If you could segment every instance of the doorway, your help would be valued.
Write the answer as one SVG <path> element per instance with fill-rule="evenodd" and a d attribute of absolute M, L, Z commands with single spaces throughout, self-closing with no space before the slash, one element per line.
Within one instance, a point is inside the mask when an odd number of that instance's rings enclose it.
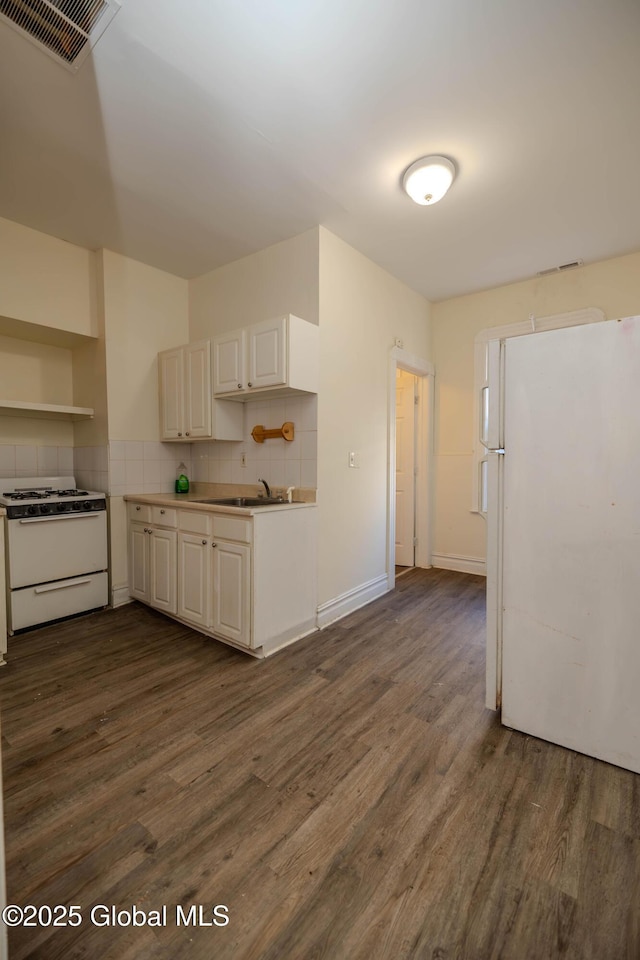
<path fill-rule="evenodd" d="M 399 575 L 415 565 L 416 516 L 415 506 L 416 496 L 416 467 L 417 423 L 416 408 L 418 400 L 418 378 L 413 374 L 400 368 L 396 368 L 396 384 L 395 509 L 396 513 L 395 534 L 395 575 Z"/>
<path fill-rule="evenodd" d="M 432 490 L 434 388 L 434 368 L 432 364 L 398 347 L 393 347 L 390 355 L 389 378 L 388 460 L 387 549 L 387 573 L 389 590 L 395 586 L 396 563 L 400 572 L 416 567 L 431 568 Z M 396 492 L 399 482 L 403 486 L 398 497 Z"/>

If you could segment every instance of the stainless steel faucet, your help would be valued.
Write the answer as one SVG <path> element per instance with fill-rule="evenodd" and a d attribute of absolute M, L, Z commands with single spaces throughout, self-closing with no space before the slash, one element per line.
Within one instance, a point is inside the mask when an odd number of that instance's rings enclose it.
<path fill-rule="evenodd" d="M 271 498 L 271 491 L 267 481 L 261 478 L 258 478 L 258 482 L 263 484 L 265 489 L 266 495 L 269 498 Z"/>

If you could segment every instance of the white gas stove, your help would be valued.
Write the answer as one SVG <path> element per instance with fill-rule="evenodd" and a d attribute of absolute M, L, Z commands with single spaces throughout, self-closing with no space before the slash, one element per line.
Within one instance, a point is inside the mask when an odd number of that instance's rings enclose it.
<path fill-rule="evenodd" d="M 104 606 L 108 601 L 106 497 L 103 493 L 77 489 L 74 477 L 60 477 L 14 478 L 0 481 L 0 505 L 6 509 L 6 565 L 9 633 L 46 622 Z"/>

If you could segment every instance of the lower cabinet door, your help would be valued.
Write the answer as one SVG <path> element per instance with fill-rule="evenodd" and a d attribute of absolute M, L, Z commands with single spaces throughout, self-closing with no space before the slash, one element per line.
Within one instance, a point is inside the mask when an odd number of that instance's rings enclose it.
<path fill-rule="evenodd" d="M 214 633 L 244 646 L 251 647 L 251 548 L 245 544 L 216 540 L 212 550 L 213 604 L 211 622 L 211 628 Z"/>
<path fill-rule="evenodd" d="M 142 523 L 131 523 L 129 530 L 129 592 L 131 597 L 146 602 L 149 598 L 149 547 L 147 529 Z"/>
<path fill-rule="evenodd" d="M 202 627 L 208 627 L 210 615 L 211 575 L 211 541 L 201 536 L 183 533 L 178 534 L 178 616 Z"/>
<path fill-rule="evenodd" d="M 150 529 L 150 546 L 149 569 L 150 575 L 149 596 L 148 601 L 151 605 L 162 611 L 175 614 L 177 610 L 177 531 L 154 529 Z"/>

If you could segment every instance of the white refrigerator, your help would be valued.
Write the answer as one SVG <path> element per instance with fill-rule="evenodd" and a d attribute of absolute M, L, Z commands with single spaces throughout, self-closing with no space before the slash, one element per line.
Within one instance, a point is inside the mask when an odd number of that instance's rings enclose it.
<path fill-rule="evenodd" d="M 487 707 L 500 710 L 506 726 L 640 773 L 640 316 L 617 321 L 606 321 L 489 342 L 488 349 L 488 385 L 482 396 L 481 438 L 487 452 L 481 465 L 481 498 L 487 521 Z"/>

